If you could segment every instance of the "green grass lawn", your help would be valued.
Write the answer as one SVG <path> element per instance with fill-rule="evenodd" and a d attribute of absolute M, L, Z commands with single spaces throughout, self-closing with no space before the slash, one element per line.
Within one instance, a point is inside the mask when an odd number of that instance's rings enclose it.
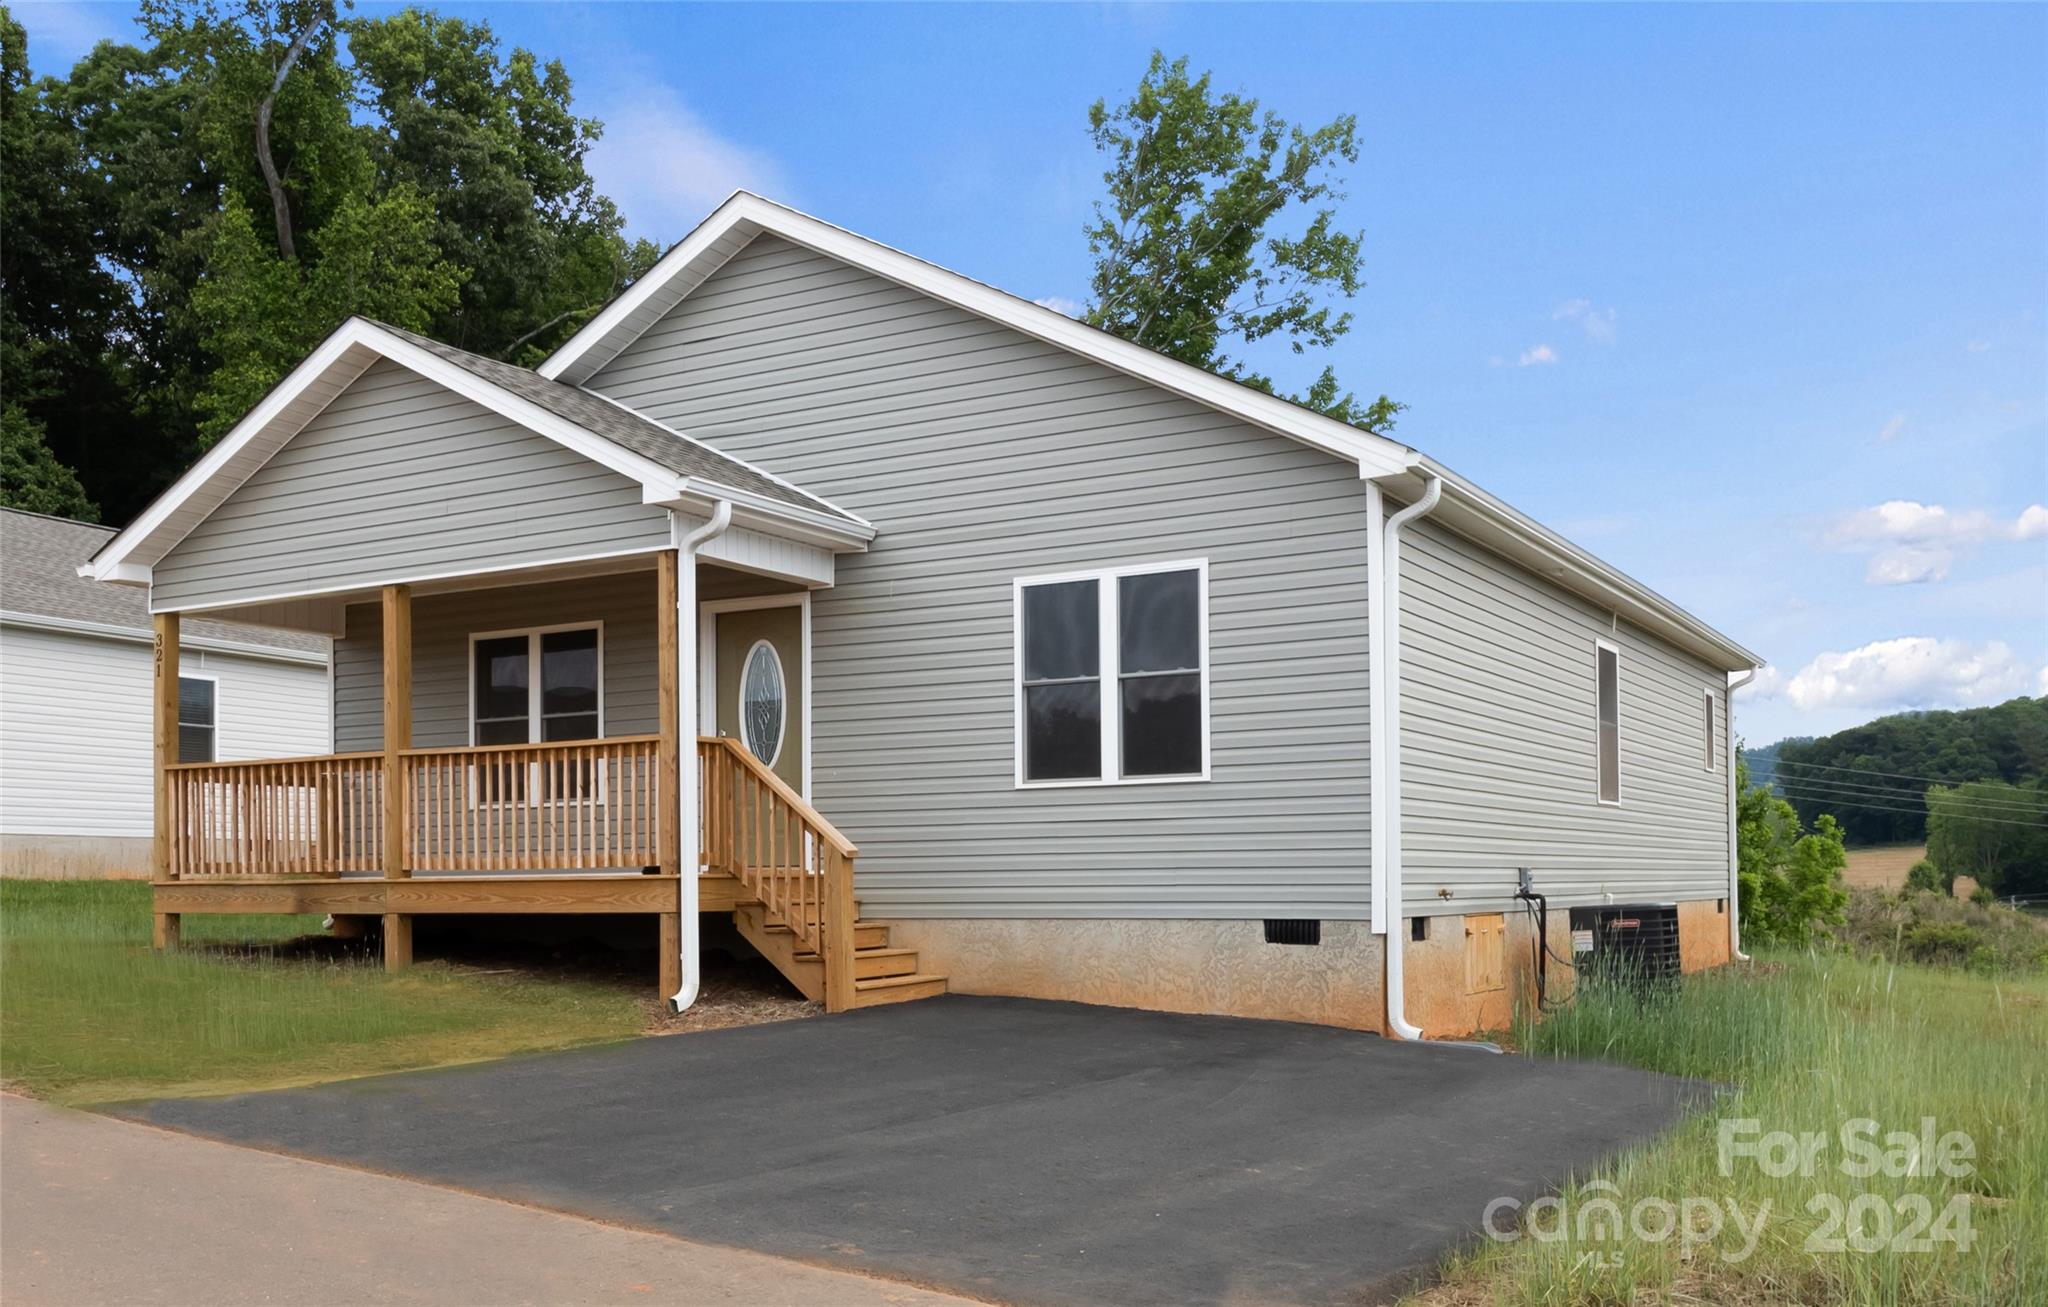
<path fill-rule="evenodd" d="M 138 882 L 8 880 L 0 880 L 0 1076 L 11 1086 L 55 1101 L 78 1104 L 147 1096 L 204 1094 L 297 1084 L 621 1039 L 638 1032 L 644 1019 L 633 994 L 616 986 L 519 974 L 489 975 L 434 961 L 388 976 L 373 956 L 287 942 L 320 932 L 320 918 L 297 916 L 186 916 L 179 952 L 150 950 L 150 887 Z"/>
<path fill-rule="evenodd" d="M 1567 1238 L 1484 1245 L 1454 1261 L 1443 1285 L 1420 1296 L 1427 1303 L 2019 1304 L 2048 1302 L 2048 979 L 1995 977 L 1833 954 L 1760 954 L 1758 964 L 1688 977 L 1676 997 L 1647 1007 L 1630 998 L 1585 996 L 1516 1035 L 1529 1056 L 1604 1058 L 1729 1086 L 1712 1108 L 1562 1193 Z M 1857 1178 L 1844 1173 L 1843 1124 L 1863 1117 L 1881 1130 L 1918 1132 L 1928 1116 L 1942 1132 L 1962 1131 L 1975 1143 L 1974 1174 Z M 1719 1206 L 1724 1232 L 1686 1248 L 1683 1238 L 1604 1240 L 1579 1222 L 1597 1197 L 1614 1198 L 1625 1217 L 1644 1199 L 1703 1200 L 1691 1214 L 1696 1232 L 1710 1228 L 1705 1202 Z M 1720 1122 L 1752 1118 L 1766 1131 L 1819 1132 L 1828 1140 L 1807 1176 L 1795 1162 L 1782 1178 L 1737 1155 L 1723 1174 Z M 1968 1250 L 1939 1239 L 1917 1252 L 1905 1240 L 1924 1203 L 1928 1212 L 1961 1211 L 1975 1242 Z M 1748 1258 L 1732 1259 L 1744 1242 L 1726 1213 L 1732 1199 L 1751 1221 L 1769 1203 L 1761 1237 Z M 1855 1228 L 1826 1229 L 1834 1202 L 1848 1208 L 1865 1194 Z M 1652 1207 L 1641 1224 L 1655 1234 L 1665 1219 Z M 1555 1231 L 1555 1211 L 1523 1216 Z"/>

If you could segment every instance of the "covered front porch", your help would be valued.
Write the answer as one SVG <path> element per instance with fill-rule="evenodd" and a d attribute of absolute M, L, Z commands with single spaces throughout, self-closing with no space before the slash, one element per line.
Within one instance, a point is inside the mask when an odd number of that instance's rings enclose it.
<path fill-rule="evenodd" d="M 570 564 L 293 600 L 269 610 L 337 636 L 333 700 L 337 753 L 261 760 L 179 761 L 179 612 L 157 613 L 155 920 L 158 945 L 175 946 L 185 913 L 317 913 L 379 921 L 387 968 L 412 963 L 414 918 L 430 914 L 651 914 L 659 921 L 658 986 L 665 997 L 684 989 L 685 913 L 729 913 L 742 934 L 804 993 L 835 1010 L 933 993 L 944 984 L 918 972 L 915 953 L 889 949 L 884 929 L 859 925 L 853 891 L 857 848 L 804 798 L 802 648 L 783 649 L 769 686 L 781 699 L 753 707 L 775 730 L 766 762 L 741 741 L 733 668 L 718 676 L 720 615 L 787 612 L 798 641 L 809 636 L 798 582 L 660 550 L 589 565 Z"/>

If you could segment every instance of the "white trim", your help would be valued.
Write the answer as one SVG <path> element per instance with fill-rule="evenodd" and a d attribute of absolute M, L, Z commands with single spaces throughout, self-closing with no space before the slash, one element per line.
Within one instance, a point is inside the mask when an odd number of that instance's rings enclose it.
<path fill-rule="evenodd" d="M 1596 636 L 1593 718 L 1595 726 L 1595 795 L 1597 804 L 1610 807 L 1620 806 L 1623 793 L 1621 731 L 1622 716 L 1621 703 L 1622 654 L 1618 643 Z M 1615 674 L 1615 737 L 1614 749 L 1615 797 L 1611 799 L 1602 796 L 1601 766 L 1600 673 L 1600 650 L 1613 654 Z"/>
<path fill-rule="evenodd" d="M 719 248 L 736 229 L 745 238 L 766 231 L 1107 366 L 1360 465 L 1368 476 L 1404 471 L 1416 456 L 1405 446 L 1147 349 L 1031 302 L 742 190 L 733 194 L 643 276 L 538 366 L 539 375 L 581 385 L 640 334 L 633 321 L 643 311 L 663 313 L 698 283 L 693 281 L 678 294 L 667 289 L 679 276 L 722 264 L 728 253 Z"/>
<path fill-rule="evenodd" d="M 788 722 L 793 709 L 786 670 L 772 641 L 763 638 L 756 640 L 743 657 L 736 687 L 735 719 L 740 733 L 740 743 L 772 770 L 779 760 L 786 740 Z M 748 738 L 744 694 L 748 671 L 757 653 L 765 650 L 773 663 L 776 677 L 785 696 L 778 722 L 778 731 L 773 750 L 766 758 L 761 756 Z"/>
<path fill-rule="evenodd" d="M 1017 577 L 1012 580 L 1013 667 L 1012 672 L 1013 724 L 1013 788 L 1042 789 L 1196 783 L 1211 780 L 1211 681 L 1209 561 L 1202 557 Z M 1121 678 L 1117 581 L 1126 576 L 1189 571 L 1197 573 L 1201 764 L 1199 773 L 1128 777 L 1121 775 Z M 1097 680 L 1100 686 L 1100 776 L 1030 781 L 1025 774 L 1024 590 L 1031 587 L 1091 580 L 1097 584 L 1099 654 Z"/>
<path fill-rule="evenodd" d="M 330 600 L 345 606 L 374 601 L 382 588 L 392 585 L 424 586 L 445 581 L 480 580 L 485 583 L 472 587 L 454 587 L 441 592 L 450 593 L 470 589 L 488 589 L 573 579 L 606 573 L 583 573 L 566 577 L 513 575 L 585 563 L 637 557 L 647 558 L 646 568 L 622 568 L 618 571 L 646 570 L 655 566 L 655 556 L 666 551 L 664 546 L 654 545 L 563 556 L 479 568 L 404 575 L 389 575 L 351 582 L 346 588 L 311 591 L 276 592 L 191 603 L 156 603 L 153 595 L 150 612 L 198 615 L 264 604 L 305 600 Z"/>
<path fill-rule="evenodd" d="M 1388 749 L 1389 739 L 1386 664 L 1384 533 L 1384 493 L 1378 481 L 1366 481 L 1367 562 L 1369 747 L 1369 851 L 1370 925 L 1372 933 L 1386 935 L 1390 928 L 1387 882 L 1387 839 L 1391 824 Z"/>
<path fill-rule="evenodd" d="M 812 649 L 811 594 L 808 590 L 702 601 L 698 604 L 699 655 L 698 660 L 700 730 L 717 733 L 717 618 L 722 614 L 791 606 L 800 608 L 801 680 L 799 703 L 802 739 L 799 794 L 809 801 L 812 772 Z"/>
<path fill-rule="evenodd" d="M 143 644 L 154 644 L 153 632 L 120 625 L 0 610 L 0 625 Z M 314 665 L 329 665 L 330 655 L 306 650 L 297 650 L 209 637 L 195 637 L 181 633 L 181 648 L 266 660 Z"/>
<path fill-rule="evenodd" d="M 467 726 L 469 745 L 477 748 L 475 690 L 475 647 L 478 641 L 526 636 L 528 641 L 528 744 L 543 743 L 541 664 L 541 636 L 570 631 L 593 630 L 597 633 L 597 734 L 594 739 L 605 739 L 605 633 L 603 620 L 593 620 L 469 633 L 465 672 L 467 680 Z"/>
<path fill-rule="evenodd" d="M 220 676 L 216 673 L 187 671 L 180 667 L 177 679 L 209 682 L 213 686 L 212 694 L 213 722 L 210 728 L 213 732 L 213 757 L 206 762 L 217 763 L 230 760 L 224 758 L 222 745 L 224 720 L 220 687 Z M 176 727 L 181 733 L 185 725 L 182 719 L 182 691 L 180 691 L 179 711 Z M 181 746 L 175 750 L 179 762 L 184 762 Z"/>

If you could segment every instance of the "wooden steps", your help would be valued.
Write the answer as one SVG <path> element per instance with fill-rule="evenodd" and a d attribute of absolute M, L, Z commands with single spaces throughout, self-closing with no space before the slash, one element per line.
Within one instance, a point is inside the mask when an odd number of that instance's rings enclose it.
<path fill-rule="evenodd" d="M 855 925 L 854 985 L 853 1008 L 916 1000 L 946 993 L 946 977 L 920 971 L 918 950 L 890 946 L 888 926 L 860 921 Z M 825 993 L 825 966 L 819 954 L 800 948 L 790 927 L 772 920 L 761 903 L 742 903 L 734 909 L 734 922 L 740 933 L 810 1000 L 823 1002 Z"/>

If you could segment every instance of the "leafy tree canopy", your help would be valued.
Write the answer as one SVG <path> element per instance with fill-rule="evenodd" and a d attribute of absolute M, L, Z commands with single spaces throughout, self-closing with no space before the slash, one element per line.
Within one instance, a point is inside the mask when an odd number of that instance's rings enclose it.
<path fill-rule="evenodd" d="M 1286 341 L 1297 354 L 1329 347 L 1351 328 L 1351 314 L 1332 307 L 1330 296 L 1351 297 L 1362 287 L 1362 235 L 1339 227 L 1334 205 L 1344 198 L 1339 168 L 1358 159 L 1355 116 L 1344 115 L 1316 129 L 1290 123 L 1246 96 L 1214 90 L 1209 73 L 1191 77 L 1186 58 L 1170 61 L 1156 51 L 1132 98 L 1114 107 L 1099 99 L 1089 110 L 1090 135 L 1106 161 L 1107 200 L 1099 202 L 1086 234 L 1096 263 L 1086 321 L 1151 349 L 1272 394 L 1276 383 L 1231 353 L 1269 337 Z M 1403 407 L 1384 395 L 1366 402 L 1344 389 L 1328 366 L 1295 401 L 1377 434 L 1390 431 Z"/>
<path fill-rule="evenodd" d="M 2048 894 L 2048 777 L 2018 785 L 1994 780 L 1931 788 L 1926 792 L 1928 856 L 1943 880 L 1952 885 L 1957 875 L 1968 875 L 1989 891 L 2002 895 Z"/>
<path fill-rule="evenodd" d="M 10 401 L 21 409 L 8 428 L 8 469 L 67 465 L 114 521 L 128 518 L 349 313 L 379 317 L 508 361 L 534 363 L 655 260 L 652 245 L 624 240 L 619 212 L 597 191 L 584 162 L 601 126 L 574 114 L 567 71 L 524 50 L 501 51 L 488 26 L 413 9 L 354 17 L 329 0 L 143 0 L 141 44 L 104 42 L 62 78 L 29 79 L 24 33 L 2 16 L 6 176 L 0 314 Z"/>
<path fill-rule="evenodd" d="M 1810 825 L 1823 811 L 1836 814 L 1850 845 L 1916 843 L 1929 837 L 1928 806 L 1923 797 L 1930 783 L 1953 786 L 1987 779 L 2019 784 L 2048 776 L 2048 698 L 2022 698 L 1975 710 L 1898 713 L 1819 739 L 1782 741 L 1776 748 L 1770 781 Z M 1959 870 L 1943 865 L 1942 872 L 1953 875 Z"/>
<path fill-rule="evenodd" d="M 1747 762 L 1737 762 L 1737 839 L 1739 908 L 1744 939 L 1801 945 L 1810 941 L 1819 925 L 1841 924 L 1849 895 L 1840 882 L 1846 859 L 1841 828 L 1832 816 L 1822 814 L 1808 832 L 1793 807 L 1764 786 L 1751 784 Z"/>

